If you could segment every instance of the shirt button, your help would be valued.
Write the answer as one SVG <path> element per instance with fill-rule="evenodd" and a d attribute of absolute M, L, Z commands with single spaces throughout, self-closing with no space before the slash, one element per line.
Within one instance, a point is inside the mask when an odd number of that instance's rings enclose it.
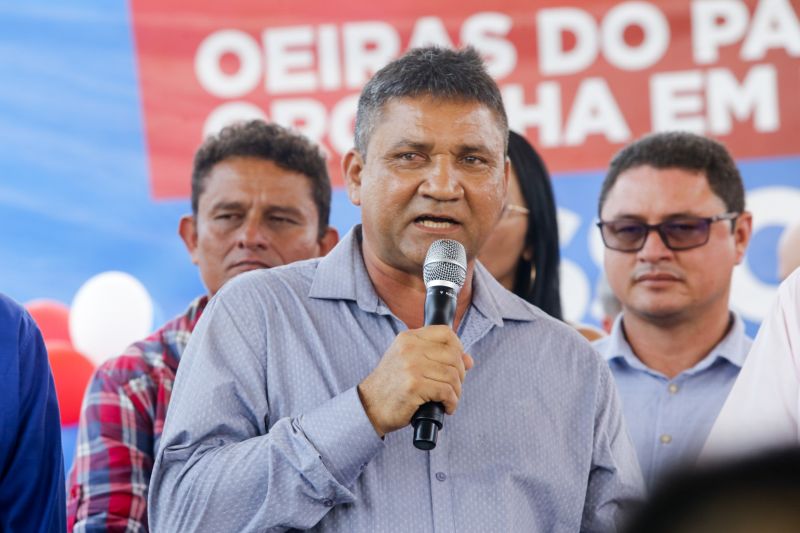
<path fill-rule="evenodd" d="M 445 481 L 447 477 L 447 475 L 443 472 L 437 472 L 435 475 L 436 479 L 441 482 Z"/>
<path fill-rule="evenodd" d="M 666 445 L 671 443 L 672 439 L 671 435 L 667 434 L 662 434 L 660 437 L 660 441 L 661 443 Z"/>
<path fill-rule="evenodd" d="M 674 383 L 670 383 L 668 387 L 668 389 L 669 393 L 674 394 L 678 393 L 679 387 L 678 385 Z"/>
<path fill-rule="evenodd" d="M 322 501 L 322 504 L 327 507 L 332 507 L 333 505 L 333 501 L 330 499 L 326 499 Z"/>

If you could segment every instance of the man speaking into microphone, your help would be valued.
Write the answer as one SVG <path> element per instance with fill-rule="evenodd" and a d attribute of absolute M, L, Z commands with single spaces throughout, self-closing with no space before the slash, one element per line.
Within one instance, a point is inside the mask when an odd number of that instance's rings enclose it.
<path fill-rule="evenodd" d="M 498 88 L 474 50 L 416 49 L 378 71 L 361 92 L 356 121 L 355 147 L 343 161 L 349 198 L 362 209 L 362 221 L 324 258 L 242 275 L 228 283 L 210 302 L 183 356 L 152 477 L 149 504 L 151 524 L 156 531 L 258 531 L 314 528 L 321 531 L 611 531 L 622 503 L 640 496 L 641 478 L 607 365 L 576 332 L 505 290 L 474 258 L 500 217 L 508 181 L 507 120 Z M 422 268 L 431 245 L 440 238 L 459 242 L 467 255 L 464 282 L 457 297 L 453 323 L 424 326 L 425 288 Z M 412 416 L 428 402 L 441 403 L 446 414 L 435 447 L 426 452 L 413 445 Z"/>

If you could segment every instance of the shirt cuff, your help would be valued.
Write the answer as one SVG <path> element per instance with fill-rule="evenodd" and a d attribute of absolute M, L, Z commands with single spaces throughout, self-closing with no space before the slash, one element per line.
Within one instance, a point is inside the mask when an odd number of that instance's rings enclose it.
<path fill-rule="evenodd" d="M 297 424 L 311 443 L 320 454 L 322 461 L 339 483 L 350 488 L 372 458 L 384 448 L 384 442 L 378 435 L 366 414 L 358 394 L 357 387 L 353 387 L 297 419 Z"/>

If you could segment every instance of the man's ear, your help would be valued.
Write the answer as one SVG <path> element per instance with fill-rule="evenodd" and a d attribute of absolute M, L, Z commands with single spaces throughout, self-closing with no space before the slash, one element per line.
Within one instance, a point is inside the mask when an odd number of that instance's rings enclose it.
<path fill-rule="evenodd" d="M 752 213 L 745 211 L 736 220 L 736 224 L 733 231 L 734 235 L 736 251 L 736 264 L 740 264 L 744 258 L 752 233 Z"/>
<path fill-rule="evenodd" d="M 195 217 L 192 215 L 185 215 L 180 218 L 178 232 L 186 247 L 186 248 L 190 255 L 194 264 L 198 264 L 195 254 L 198 243 L 197 225 Z"/>
<path fill-rule="evenodd" d="M 339 239 L 339 235 L 337 230 L 333 226 L 328 226 L 323 236 L 318 240 L 319 248 L 319 255 L 324 256 L 338 243 Z"/>
<path fill-rule="evenodd" d="M 360 153 L 354 149 L 350 149 L 345 155 L 343 159 L 342 166 L 343 174 L 348 193 L 348 197 L 355 206 L 361 206 L 361 196 L 362 174 L 364 166 L 364 161 Z"/>

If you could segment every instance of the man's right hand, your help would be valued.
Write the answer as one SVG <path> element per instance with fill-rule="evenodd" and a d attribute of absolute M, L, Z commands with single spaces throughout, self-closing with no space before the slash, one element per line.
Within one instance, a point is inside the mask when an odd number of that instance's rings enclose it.
<path fill-rule="evenodd" d="M 420 406 L 427 402 L 442 402 L 447 414 L 454 414 L 460 397 L 465 374 L 474 364 L 472 357 L 463 352 L 463 345 L 450 327 L 443 325 L 434 325 L 400 333 L 382 357 L 377 367 L 358 385 L 358 391 L 367 415 L 380 436 L 404 427 L 409 424 L 413 415 Z"/>

